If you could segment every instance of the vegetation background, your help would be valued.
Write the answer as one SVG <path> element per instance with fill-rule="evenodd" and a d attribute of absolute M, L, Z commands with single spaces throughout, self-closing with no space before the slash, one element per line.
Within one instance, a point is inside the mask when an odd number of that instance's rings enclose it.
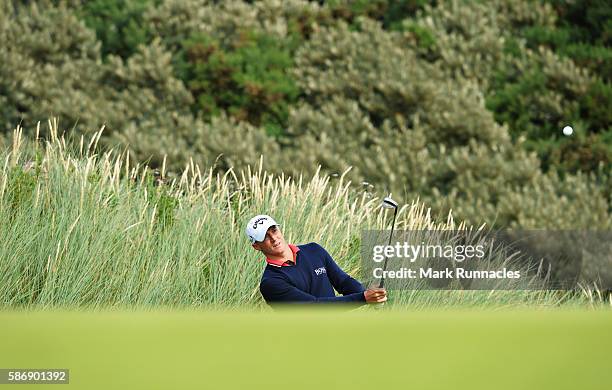
<path fill-rule="evenodd" d="M 351 167 L 346 176 L 360 192 L 389 193 L 407 202 L 420 197 L 442 219 L 452 209 L 454 218 L 501 227 L 602 228 L 612 227 L 612 107 L 611 66 L 612 6 L 606 0 L 572 1 L 524 0 L 476 1 L 372 0 L 314 2 L 310 1 L 102 0 L 56 0 L 18 1 L 0 0 L 0 146 L 9 146 L 11 130 L 19 123 L 31 137 L 39 122 L 57 116 L 69 139 L 104 128 L 99 147 L 126 147 L 131 158 L 161 169 L 166 155 L 166 177 L 179 177 L 190 161 L 219 173 L 258 164 L 261 154 L 266 172 L 311 177 L 321 164 L 321 173 L 337 177 Z M 560 130 L 566 125 L 574 126 L 574 135 L 565 137 Z"/>
<path fill-rule="evenodd" d="M 601 388 L 610 382 L 610 291 L 588 286 L 568 291 L 442 291 L 420 290 L 392 291 L 384 311 L 366 305 L 352 312 L 269 313 L 257 289 L 263 261 L 243 237 L 244 222 L 264 209 L 281 221 L 289 242 L 316 241 L 325 246 L 344 270 L 356 276 L 360 269 L 360 234 L 363 229 L 385 229 L 390 219 L 380 207 L 380 197 L 390 192 L 402 203 L 397 222 L 398 229 L 455 229 L 485 223 L 495 227 L 608 229 L 612 228 L 611 7 L 608 1 L 436 1 L 414 0 L 301 1 L 109 0 L 0 0 L 0 332 L 4 336 L 0 367 L 67 367 L 72 387 L 89 389 L 190 387 L 255 388 L 296 381 L 276 368 L 288 360 L 306 365 L 329 355 L 332 361 L 293 384 L 298 388 L 343 386 L 349 377 L 359 386 L 403 387 L 407 380 L 421 388 L 547 388 Z M 274 328 L 301 334 L 290 342 L 270 342 L 265 333 Z M 569 123 L 576 131 L 571 137 L 562 136 L 561 129 Z M 370 356 L 385 362 L 373 371 Z M 611 262 L 602 266 L 610 279 Z"/>
<path fill-rule="evenodd" d="M 327 2 L 291 1 L 61 0 L 17 1 L 0 0 L 0 158 L 0 233 L 4 240 L 0 253 L 0 299 L 8 307 L 51 306 L 258 306 L 262 303 L 257 290 L 259 264 L 241 234 L 245 220 L 264 209 L 283 222 L 289 238 L 304 237 L 322 243 L 351 274 L 359 270 L 359 229 L 383 228 L 388 225 L 376 199 L 391 192 L 405 205 L 398 222 L 400 228 L 453 229 L 461 222 L 478 226 L 567 229 L 612 227 L 612 149 L 610 65 L 611 6 L 606 1 L 331 1 Z M 395 294 L 394 302 L 414 307 L 583 303 L 607 300 L 605 292 L 587 289 L 581 292 L 441 292 L 415 291 Z M 560 130 L 570 123 L 576 132 L 565 137 Z"/>
<path fill-rule="evenodd" d="M 49 121 L 50 139 L 37 141 L 23 136 L 21 127 L 13 133 L 11 149 L 0 155 L 0 229 L 0 308 L 90 308 L 189 308 L 193 307 L 259 309 L 266 307 L 258 291 L 263 263 L 260 254 L 252 249 L 243 233 L 244 222 L 264 209 L 281 222 L 288 242 L 318 242 L 330 252 L 342 268 L 369 287 L 373 282 L 362 262 L 363 230 L 388 229 L 391 217 L 380 205 L 380 199 L 370 193 L 354 191 L 347 180 L 348 171 L 336 180 L 317 171 L 310 179 L 274 175 L 264 171 L 262 165 L 237 172 L 231 169 L 222 174 L 190 163 L 179 177 L 171 180 L 147 166 L 131 162 L 127 150 L 120 154 L 97 150 L 103 130 L 72 144 L 59 136 L 58 121 Z M 612 298 L 605 287 L 612 285 L 610 243 L 600 239 L 586 250 L 595 258 L 582 266 L 579 283 L 573 290 L 520 290 L 512 280 L 504 280 L 489 290 L 432 290 L 420 287 L 393 291 L 391 307 L 418 309 L 442 308 L 583 307 L 600 307 L 612 302 Z M 441 222 L 422 201 L 414 200 L 398 209 L 396 229 L 416 231 L 462 230 L 470 227 L 455 221 L 450 212 Z M 545 241 L 542 245 L 547 252 L 564 250 L 573 243 Z M 507 254 L 495 252 L 491 256 L 492 267 L 504 267 Z"/>

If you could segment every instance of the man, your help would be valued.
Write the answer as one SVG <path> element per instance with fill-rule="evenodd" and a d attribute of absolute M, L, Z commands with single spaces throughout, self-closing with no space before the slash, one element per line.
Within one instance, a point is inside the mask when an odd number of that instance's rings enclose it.
<path fill-rule="evenodd" d="M 361 284 L 343 271 L 335 262 L 325 249 L 315 242 L 296 246 L 286 242 L 278 225 L 274 219 L 268 215 L 259 215 L 252 218 L 246 226 L 246 233 L 249 238 L 254 249 L 262 252 L 266 257 L 267 265 L 262 276 L 260 286 L 260 292 L 268 304 L 281 303 L 381 303 L 387 300 L 386 290 L 377 288 L 365 290 Z M 344 295 L 340 296 L 335 296 L 334 289 Z"/>

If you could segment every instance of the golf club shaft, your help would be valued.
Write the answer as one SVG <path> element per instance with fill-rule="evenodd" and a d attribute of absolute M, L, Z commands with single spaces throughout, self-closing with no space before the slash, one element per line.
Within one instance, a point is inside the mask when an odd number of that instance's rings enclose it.
<path fill-rule="evenodd" d="M 394 229 L 397 212 L 397 207 L 395 207 L 394 210 L 393 218 L 392 223 L 391 233 L 390 233 L 388 245 L 391 245 Z M 382 276 L 378 287 L 383 289 L 384 285 L 384 272 L 386 269 L 388 258 L 386 255 L 385 258 L 383 265 L 383 276 Z"/>

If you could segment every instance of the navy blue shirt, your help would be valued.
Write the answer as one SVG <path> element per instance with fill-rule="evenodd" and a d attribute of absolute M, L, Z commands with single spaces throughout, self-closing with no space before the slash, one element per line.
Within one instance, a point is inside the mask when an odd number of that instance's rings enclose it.
<path fill-rule="evenodd" d="M 342 270 L 323 247 L 316 243 L 298 245 L 299 250 L 296 254 L 296 261 L 294 266 L 278 266 L 267 264 L 261 279 L 260 292 L 268 304 L 277 303 L 288 303 L 292 302 L 311 303 L 323 302 L 330 303 L 361 303 L 365 302 L 364 289 L 362 285 Z M 336 296 L 334 290 L 338 292 L 344 296 Z"/>

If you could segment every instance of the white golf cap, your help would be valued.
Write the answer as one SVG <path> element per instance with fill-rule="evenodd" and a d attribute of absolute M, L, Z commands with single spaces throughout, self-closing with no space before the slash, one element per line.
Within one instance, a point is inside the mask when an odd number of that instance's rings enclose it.
<path fill-rule="evenodd" d="M 264 241 L 268 228 L 275 225 L 280 226 L 271 216 L 267 215 L 257 215 L 250 220 L 247 224 L 245 231 L 251 242 L 252 243 Z"/>

